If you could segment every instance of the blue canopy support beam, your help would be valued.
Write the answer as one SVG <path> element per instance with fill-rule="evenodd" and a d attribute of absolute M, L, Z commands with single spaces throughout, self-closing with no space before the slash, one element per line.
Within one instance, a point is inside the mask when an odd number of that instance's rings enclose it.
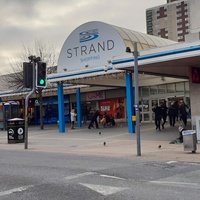
<path fill-rule="evenodd" d="M 76 95 L 77 109 L 77 123 L 79 124 L 77 124 L 79 128 L 82 127 L 82 119 L 81 104 L 81 97 L 80 88 L 77 88 L 76 91 Z"/>
<path fill-rule="evenodd" d="M 132 73 L 130 72 L 126 72 L 126 91 L 127 103 L 127 107 L 128 123 L 128 132 L 131 133 L 135 133 L 135 125 L 133 121 L 132 122 L 132 117 L 134 114 L 134 90 L 132 80 Z"/>
<path fill-rule="evenodd" d="M 59 119 L 58 123 L 59 127 L 59 132 L 61 133 L 65 133 L 65 125 L 64 110 L 64 95 L 63 88 L 63 84 L 62 82 L 58 82 L 58 86 L 57 84 L 58 90 L 58 109 Z"/>

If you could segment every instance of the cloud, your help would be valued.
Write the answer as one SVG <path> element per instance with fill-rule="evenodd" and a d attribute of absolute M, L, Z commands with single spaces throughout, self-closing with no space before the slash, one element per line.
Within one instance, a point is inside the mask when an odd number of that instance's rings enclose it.
<path fill-rule="evenodd" d="M 36 40 L 40 39 L 49 41 L 56 46 L 58 51 L 60 50 L 64 42 L 72 31 L 80 25 L 89 21 L 100 21 L 122 27 L 134 30 L 141 32 L 145 32 L 146 23 L 145 20 L 145 11 L 147 8 L 166 3 L 166 0 L 156 0 L 152 1 L 146 0 L 126 0 L 122 1 L 110 0 L 60 0 L 55 1 L 43 0 L 36 0 L 32 1 L 28 0 L 1 0 L 0 3 L 0 45 L 0 65 L 1 69 L 10 67 L 8 60 L 12 59 L 17 56 L 17 52 L 20 52 L 24 43 L 28 46 Z M 2 69 L 0 73 L 4 73 Z"/>

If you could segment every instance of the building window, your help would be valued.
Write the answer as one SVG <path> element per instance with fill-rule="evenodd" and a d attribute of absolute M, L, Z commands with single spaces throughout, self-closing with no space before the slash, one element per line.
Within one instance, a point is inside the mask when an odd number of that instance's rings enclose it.
<path fill-rule="evenodd" d="M 158 31 L 158 36 L 161 36 L 163 38 L 167 38 L 166 34 L 168 33 L 168 30 L 164 28 L 162 29 L 160 29 L 159 33 Z"/>
<path fill-rule="evenodd" d="M 184 92 L 184 82 L 180 83 L 177 83 L 175 84 L 176 92 Z"/>
<path fill-rule="evenodd" d="M 149 87 L 143 87 L 141 88 L 142 90 L 142 96 L 149 96 Z"/>
<path fill-rule="evenodd" d="M 150 121 L 150 118 L 148 113 L 144 113 L 144 121 Z"/>
<path fill-rule="evenodd" d="M 143 100 L 142 103 L 143 110 L 142 108 L 143 112 L 149 112 L 149 100 Z"/>
<path fill-rule="evenodd" d="M 158 19 L 167 17 L 167 13 L 166 15 L 167 10 L 163 7 L 160 7 L 158 11 L 157 12 L 157 16 L 158 14 L 157 19 Z"/>
<path fill-rule="evenodd" d="M 178 36 L 178 40 L 179 38 L 180 40 L 184 38 L 183 36 Z"/>
<path fill-rule="evenodd" d="M 150 86 L 150 95 L 153 95 L 158 94 L 158 90 L 157 86 Z"/>
<path fill-rule="evenodd" d="M 189 92 L 189 82 L 185 82 L 185 92 Z"/>
<path fill-rule="evenodd" d="M 152 20 L 152 18 L 151 17 L 147 17 L 147 22 L 151 22 Z"/>
<path fill-rule="evenodd" d="M 158 94 L 165 94 L 166 92 L 166 85 L 159 85 L 158 88 Z"/>
<path fill-rule="evenodd" d="M 175 91 L 175 84 L 167 84 L 167 93 L 174 93 Z"/>

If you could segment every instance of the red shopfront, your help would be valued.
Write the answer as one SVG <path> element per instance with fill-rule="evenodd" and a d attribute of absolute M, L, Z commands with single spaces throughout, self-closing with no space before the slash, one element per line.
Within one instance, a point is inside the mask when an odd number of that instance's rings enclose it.
<path fill-rule="evenodd" d="M 125 109 L 124 109 L 125 107 L 124 98 L 111 98 L 113 99 L 109 99 L 99 100 L 99 104 L 100 114 L 103 115 L 105 111 L 108 115 L 109 115 L 117 119 L 120 119 L 125 118 Z"/>
<path fill-rule="evenodd" d="M 115 118 L 116 119 L 124 119 L 125 117 L 125 99 L 123 98 L 113 98 L 105 99 L 105 91 L 98 91 L 96 92 L 91 92 L 86 94 L 86 101 L 84 102 L 82 102 L 82 112 L 84 120 L 90 120 L 91 117 L 94 112 L 98 109 L 100 110 L 100 115 L 102 116 L 104 113 L 105 112 L 110 116 Z"/>

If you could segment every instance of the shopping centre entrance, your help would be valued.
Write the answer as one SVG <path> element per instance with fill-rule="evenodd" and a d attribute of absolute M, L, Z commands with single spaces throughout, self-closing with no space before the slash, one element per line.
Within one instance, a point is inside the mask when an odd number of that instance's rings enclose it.
<path fill-rule="evenodd" d="M 128 119 L 129 132 L 133 132 L 134 125 L 131 119 L 134 114 L 134 103 L 133 83 L 132 76 L 134 72 L 134 57 L 132 53 L 125 53 L 126 47 L 130 47 L 130 50 L 133 51 L 133 44 L 137 43 L 140 54 L 138 58 L 138 68 L 139 74 L 147 76 L 150 75 L 155 75 L 159 77 L 166 77 L 176 78 L 173 80 L 183 79 L 187 82 L 189 79 L 189 86 L 192 120 L 192 128 L 195 128 L 196 124 L 196 120 L 200 114 L 200 107 L 198 99 L 200 99 L 200 90 L 199 86 L 200 80 L 200 72 L 199 68 L 200 58 L 200 42 L 188 43 L 179 43 L 125 29 L 100 22 L 89 22 L 80 26 L 72 32 L 65 42 L 61 51 L 58 64 L 58 74 L 53 74 L 48 77 L 48 82 L 53 82 L 58 84 L 58 94 L 60 131 L 61 132 L 65 131 L 64 122 L 64 117 L 62 114 L 64 108 L 63 97 L 63 88 L 64 84 L 72 84 L 77 86 L 76 96 L 80 98 L 76 99 L 78 113 L 81 109 L 80 94 L 81 85 L 85 85 L 98 87 L 115 88 L 126 87 L 126 92 Z M 171 101 L 173 97 L 168 96 L 167 100 Z M 78 121 L 78 125 L 81 125 L 81 117 Z M 189 97 L 184 94 L 184 98 Z M 152 107 L 152 102 L 149 103 Z"/>

